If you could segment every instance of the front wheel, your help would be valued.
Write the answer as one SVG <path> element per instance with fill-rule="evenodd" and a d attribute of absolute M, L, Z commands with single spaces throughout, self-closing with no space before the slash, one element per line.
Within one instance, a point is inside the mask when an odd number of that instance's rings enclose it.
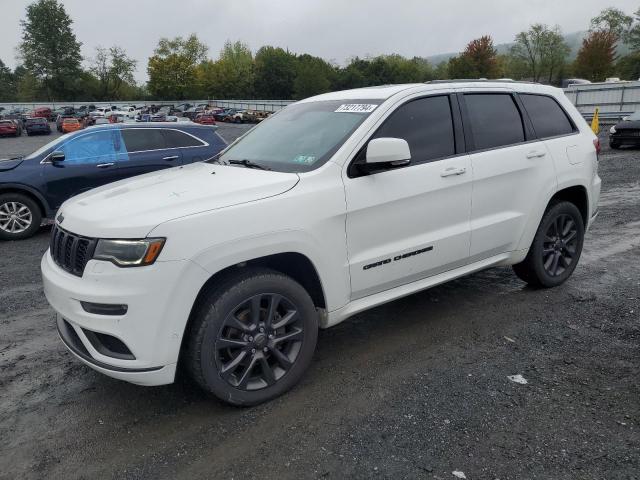
<path fill-rule="evenodd" d="M 42 215 L 39 206 L 30 197 L 17 193 L 0 194 L 0 240 L 20 240 L 33 236 L 38 230 L 42 220 Z"/>
<path fill-rule="evenodd" d="M 611 149 L 618 149 L 620 148 L 620 144 L 616 142 L 612 141 L 610 141 L 609 145 Z"/>
<path fill-rule="evenodd" d="M 222 400 L 233 405 L 246 406 L 255 405 L 272 399 L 286 392 L 298 382 L 310 363 L 316 346 L 318 326 L 318 315 L 310 296 L 302 286 L 288 276 L 271 270 L 246 268 L 222 280 L 202 295 L 191 326 L 186 355 L 186 367 L 199 385 Z"/>
<path fill-rule="evenodd" d="M 522 262 L 513 266 L 515 273 L 523 280 L 532 286 L 546 288 L 558 286 L 566 281 L 574 271 L 580 258 L 584 240 L 584 223 L 581 213 L 574 204 L 566 201 L 562 201 L 552 204 L 546 211 L 539 226 L 527 256 Z"/>

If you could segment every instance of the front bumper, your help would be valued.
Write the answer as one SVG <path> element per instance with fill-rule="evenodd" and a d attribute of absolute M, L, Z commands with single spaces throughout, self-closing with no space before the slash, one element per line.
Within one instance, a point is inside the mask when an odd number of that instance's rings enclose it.
<path fill-rule="evenodd" d="M 66 272 L 56 265 L 47 250 L 42 259 L 41 266 L 45 296 L 58 315 L 57 323 L 60 337 L 69 350 L 83 362 L 98 371 L 112 377 L 143 385 L 160 385 L 173 382 L 184 330 L 198 292 L 209 276 L 205 271 L 190 261 L 157 262 L 152 266 L 135 268 L 120 268 L 108 262 L 90 260 L 81 278 Z M 107 315 L 87 313 L 80 302 L 112 305 L 125 304 L 128 308 L 124 315 Z M 105 338 L 112 337 L 126 346 L 131 355 L 117 355 L 96 341 L 96 337 Z"/>
<path fill-rule="evenodd" d="M 614 135 L 609 134 L 609 142 L 614 144 L 621 145 L 640 145 L 640 135 L 618 133 Z"/>

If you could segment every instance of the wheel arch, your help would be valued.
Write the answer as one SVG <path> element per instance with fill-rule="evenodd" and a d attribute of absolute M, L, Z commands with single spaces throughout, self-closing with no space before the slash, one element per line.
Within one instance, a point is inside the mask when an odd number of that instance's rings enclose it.
<path fill-rule="evenodd" d="M 216 283 L 221 283 L 231 276 L 240 272 L 244 269 L 252 267 L 259 267 L 268 268 L 286 275 L 298 282 L 309 294 L 317 309 L 326 309 L 326 298 L 318 271 L 312 261 L 304 254 L 297 252 L 289 251 L 252 258 L 226 267 L 211 275 L 203 284 L 197 294 L 194 301 L 182 335 L 179 358 L 182 358 L 188 340 L 195 315 L 200 304 Z"/>
<path fill-rule="evenodd" d="M 583 185 L 574 185 L 572 186 L 564 187 L 553 195 L 547 204 L 545 210 L 553 203 L 560 201 L 567 201 L 574 204 L 580 210 L 585 228 L 588 224 L 589 218 L 589 200 L 587 190 Z"/>
<path fill-rule="evenodd" d="M 43 196 L 36 190 L 27 186 L 18 184 L 0 184 L 0 195 L 8 193 L 16 193 L 25 195 L 34 200 L 39 207 L 43 218 L 50 218 L 50 210 L 48 204 Z"/>

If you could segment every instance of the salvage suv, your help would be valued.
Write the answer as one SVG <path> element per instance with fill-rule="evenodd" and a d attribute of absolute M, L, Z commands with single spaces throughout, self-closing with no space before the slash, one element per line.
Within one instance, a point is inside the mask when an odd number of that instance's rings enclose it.
<path fill-rule="evenodd" d="M 78 359 L 106 375 L 145 386 L 173 383 L 179 364 L 204 389 L 234 405 L 251 405 L 272 399 L 291 388 L 302 376 L 313 356 L 319 328 L 331 327 L 356 313 L 473 272 L 499 265 L 512 265 L 517 275 L 534 287 L 554 287 L 569 279 L 580 258 L 585 232 L 596 215 L 601 182 L 598 173 L 598 140 L 560 89 L 534 84 L 507 82 L 454 82 L 374 87 L 320 95 L 288 106 L 244 135 L 213 159 L 119 182 L 81 194 L 61 206 L 42 265 L 45 295 L 58 314 L 57 327 L 62 341 Z"/>

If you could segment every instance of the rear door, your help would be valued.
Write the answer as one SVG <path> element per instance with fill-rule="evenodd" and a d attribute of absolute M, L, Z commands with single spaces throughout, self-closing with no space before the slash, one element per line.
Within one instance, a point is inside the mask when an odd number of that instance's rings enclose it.
<path fill-rule="evenodd" d="M 537 140 L 519 101 L 513 92 L 505 91 L 486 92 L 468 91 L 458 95 L 462 108 L 467 144 L 470 152 L 473 175 L 473 186 L 471 220 L 471 260 L 475 261 L 515 249 L 527 226 L 527 222 L 537 214 L 539 204 L 556 189 L 557 182 L 552 158 L 543 142 Z"/>
<path fill-rule="evenodd" d="M 176 129 L 163 129 L 162 133 L 164 137 L 167 148 L 173 149 L 180 154 L 182 163 L 186 164 L 204 160 L 208 158 L 207 152 L 209 151 L 207 142 L 191 133 Z"/>
<path fill-rule="evenodd" d="M 182 156 L 181 149 L 177 148 L 169 148 L 162 128 L 122 128 L 122 135 L 128 156 L 128 158 L 119 164 L 119 173 L 122 178 L 126 178 L 176 166 L 182 165 Z"/>

